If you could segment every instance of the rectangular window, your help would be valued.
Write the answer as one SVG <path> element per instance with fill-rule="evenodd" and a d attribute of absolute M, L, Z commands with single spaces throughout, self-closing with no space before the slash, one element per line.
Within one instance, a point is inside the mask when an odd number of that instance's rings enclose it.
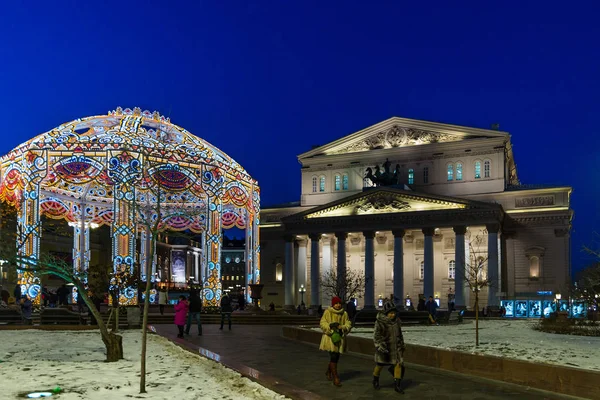
<path fill-rule="evenodd" d="M 428 167 L 424 167 L 423 172 L 423 183 L 426 184 L 428 183 L 428 177 L 429 169 Z"/>
<path fill-rule="evenodd" d="M 313 177 L 312 180 L 312 192 L 315 193 L 317 192 L 317 177 Z"/>
<path fill-rule="evenodd" d="M 487 159 L 484 163 L 484 177 L 486 178 L 490 178 L 490 161 L 487 161 Z"/>
<path fill-rule="evenodd" d="M 462 165 L 461 163 L 457 163 L 456 166 L 456 179 L 457 181 L 461 181 L 462 179 Z"/>
<path fill-rule="evenodd" d="M 335 186 L 334 184 L 335 191 L 339 191 L 341 187 L 341 179 L 340 175 L 335 175 Z"/>
<path fill-rule="evenodd" d="M 475 164 L 475 179 L 480 179 L 481 177 L 481 163 L 480 161 L 476 161 Z"/>
<path fill-rule="evenodd" d="M 453 164 L 449 164 L 447 167 L 447 181 L 452 181 L 453 179 Z"/>
<path fill-rule="evenodd" d="M 448 278 L 454 280 L 455 278 L 455 261 L 453 260 L 449 262 L 448 269 Z"/>
<path fill-rule="evenodd" d="M 410 185 L 414 184 L 414 171 L 411 167 L 408 172 L 408 184 Z"/>
<path fill-rule="evenodd" d="M 323 176 L 321 177 L 320 178 L 319 187 L 319 191 L 321 192 L 325 192 L 325 177 Z"/>
<path fill-rule="evenodd" d="M 424 261 L 421 261 L 420 265 L 419 278 L 421 280 L 425 279 L 424 278 Z"/>
<path fill-rule="evenodd" d="M 342 189 L 344 190 L 348 190 L 348 175 L 346 174 L 344 174 L 342 178 Z"/>

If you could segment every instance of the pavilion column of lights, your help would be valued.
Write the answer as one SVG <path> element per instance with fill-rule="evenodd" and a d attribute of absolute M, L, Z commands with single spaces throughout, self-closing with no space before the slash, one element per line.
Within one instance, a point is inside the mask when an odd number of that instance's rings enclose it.
<path fill-rule="evenodd" d="M 235 226 L 247 232 L 247 284 L 260 282 L 258 231 L 260 203 L 259 186 L 242 167 L 220 150 L 176 125 L 159 113 L 119 108 L 104 115 L 82 118 L 62 125 L 23 144 L 0 159 L 0 201 L 17 206 L 19 235 L 16 242 L 20 256 L 35 260 L 39 258 L 41 231 L 40 216 L 67 220 L 74 230 L 73 253 L 74 273 L 87 272 L 91 257 L 89 240 L 90 228 L 103 225 L 111 226 L 113 272 L 129 273 L 143 280 L 156 278 L 156 260 L 149 257 L 153 244 L 148 221 L 158 221 L 160 231 L 187 231 L 202 235 L 202 247 L 195 257 L 193 272 L 197 280 L 202 276 L 203 298 L 206 305 L 218 305 L 221 297 L 220 266 L 222 231 Z M 39 302 L 40 280 L 34 273 L 20 269 L 18 279 L 25 293 Z M 120 302 L 124 305 L 134 305 L 138 302 L 136 289 L 121 287 Z M 137 240 L 141 248 L 138 261 Z M 192 269 L 188 268 L 188 278 L 192 276 Z"/>

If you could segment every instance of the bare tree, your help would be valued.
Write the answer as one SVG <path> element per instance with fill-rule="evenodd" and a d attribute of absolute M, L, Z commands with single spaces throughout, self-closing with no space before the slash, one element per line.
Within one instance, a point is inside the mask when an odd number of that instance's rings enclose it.
<path fill-rule="evenodd" d="M 593 306 L 597 310 L 600 303 L 600 263 L 597 262 L 578 273 L 571 290 L 573 296 L 586 302 L 588 306 Z"/>
<path fill-rule="evenodd" d="M 487 249 L 482 249 L 484 238 L 483 233 L 471 237 L 471 234 L 468 235 L 469 248 L 468 260 L 465 260 L 465 269 L 464 280 L 470 290 L 475 296 L 475 302 L 476 346 L 479 347 L 479 294 L 482 289 L 491 287 L 492 283 L 487 276 L 487 264 L 488 262 Z"/>
<path fill-rule="evenodd" d="M 322 275 L 321 284 L 324 294 L 331 297 L 338 296 L 345 303 L 347 299 L 354 298 L 362 298 L 366 284 L 368 280 L 365 276 L 364 272 L 350 269 L 347 269 L 346 274 L 339 279 L 338 280 L 337 269 L 334 267 Z"/>

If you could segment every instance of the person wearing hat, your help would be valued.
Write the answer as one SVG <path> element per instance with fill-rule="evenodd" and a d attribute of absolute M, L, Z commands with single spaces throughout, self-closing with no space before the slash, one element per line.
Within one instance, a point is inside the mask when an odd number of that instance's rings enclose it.
<path fill-rule="evenodd" d="M 337 366 L 340 356 L 345 350 L 345 341 L 344 337 L 350 332 L 351 326 L 351 321 L 348 316 L 342 305 L 342 299 L 336 296 L 332 298 L 332 307 L 325 310 L 321 319 L 320 324 L 323 334 L 319 349 L 325 351 L 329 352 L 330 358 L 326 374 L 327 380 L 333 380 L 334 386 L 342 386 L 337 371 Z"/>
<path fill-rule="evenodd" d="M 396 314 L 396 307 L 394 303 L 390 301 L 385 303 L 382 310 L 377 315 L 374 330 L 375 359 L 376 365 L 373 374 L 373 388 L 380 389 L 379 378 L 381 371 L 385 366 L 389 366 L 388 371 L 394 376 L 394 390 L 399 393 L 404 393 L 401 387 L 401 381 L 404 375 L 403 354 L 405 347 L 400 322 Z"/>

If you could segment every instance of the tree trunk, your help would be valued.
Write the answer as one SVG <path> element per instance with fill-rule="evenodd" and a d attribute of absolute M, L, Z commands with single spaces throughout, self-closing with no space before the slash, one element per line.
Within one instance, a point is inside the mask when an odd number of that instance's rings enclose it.
<path fill-rule="evenodd" d="M 476 347 L 480 346 L 479 345 L 479 341 L 478 322 L 479 313 L 478 308 L 478 293 L 476 290 L 475 294 L 475 298 L 476 324 Z"/>
<path fill-rule="evenodd" d="M 106 362 L 114 362 L 118 361 L 123 358 L 123 353 L 122 336 L 116 334 L 112 332 L 107 332 L 106 335 L 102 334 L 102 339 L 106 347 L 107 355 Z"/>
<path fill-rule="evenodd" d="M 145 387 L 146 369 L 146 359 L 147 337 L 147 330 L 146 326 L 148 322 L 148 314 L 150 301 L 149 296 L 151 285 L 151 274 L 146 273 L 146 286 L 145 293 L 143 314 L 142 323 L 142 340 L 141 359 L 140 382 L 140 393 L 146 393 Z M 153 252 L 151 249 L 151 257 L 148 258 L 151 260 L 153 259 Z M 147 266 L 147 271 L 150 270 Z"/>

